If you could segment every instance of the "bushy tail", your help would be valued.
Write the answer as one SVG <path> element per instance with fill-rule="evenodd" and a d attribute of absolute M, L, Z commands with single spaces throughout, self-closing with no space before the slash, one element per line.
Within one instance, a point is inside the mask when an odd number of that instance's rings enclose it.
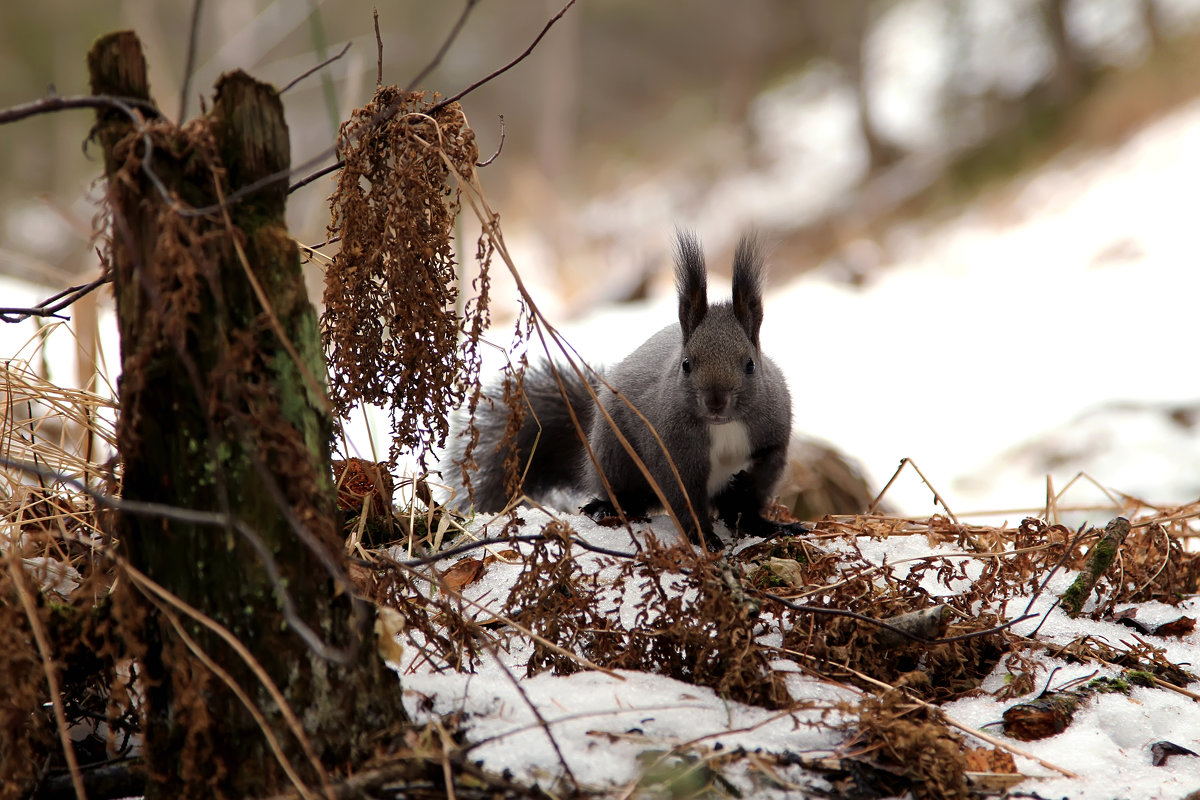
<path fill-rule="evenodd" d="M 525 479 L 518 492 L 539 500 L 555 490 L 576 490 L 580 485 L 584 451 L 579 433 L 568 409 L 569 403 L 584 434 L 590 429 L 594 406 L 588 387 L 570 367 L 558 366 L 557 371 L 565 389 L 565 397 L 549 364 L 543 363 L 528 368 L 524 383 L 525 416 L 513 442 L 505 443 L 504 439 L 511 411 L 503 400 L 499 386 L 493 386 L 480 402 L 475 420 L 481 438 L 472 455 L 479 466 L 470 476 L 474 497 L 474 508 L 481 512 L 495 512 L 504 508 L 511 496 L 506 487 L 506 461 L 515 454 L 518 473 L 524 472 Z M 451 459 L 442 466 L 443 480 L 456 492 L 448 505 L 464 509 L 471 505 L 458 463 L 462 458 L 466 440 L 460 436 L 452 447 Z"/>

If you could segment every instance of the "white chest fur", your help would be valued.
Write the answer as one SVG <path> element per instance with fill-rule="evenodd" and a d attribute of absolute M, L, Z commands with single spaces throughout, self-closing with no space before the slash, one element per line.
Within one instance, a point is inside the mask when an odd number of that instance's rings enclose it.
<path fill-rule="evenodd" d="M 709 425 L 710 441 L 710 470 L 707 488 L 710 496 L 717 494 L 735 474 L 749 467 L 751 450 L 747 427 L 744 422 L 734 421 L 719 425 Z"/>

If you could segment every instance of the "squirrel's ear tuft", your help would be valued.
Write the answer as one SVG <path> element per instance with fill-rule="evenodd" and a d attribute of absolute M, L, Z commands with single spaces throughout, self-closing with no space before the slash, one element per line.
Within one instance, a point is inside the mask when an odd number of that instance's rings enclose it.
<path fill-rule="evenodd" d="M 732 304 L 735 315 L 755 347 L 759 347 L 759 333 L 763 317 L 762 287 L 763 279 L 763 257 L 758 237 L 752 233 L 742 237 L 737 246 L 734 257 L 732 287 Z"/>
<path fill-rule="evenodd" d="M 689 339 L 692 333 L 705 317 L 708 307 L 707 300 L 706 271 L 704 258 L 699 242 L 694 233 L 688 231 L 678 230 L 676 235 L 675 262 L 676 285 L 679 297 L 679 319 L 685 343 Z"/>

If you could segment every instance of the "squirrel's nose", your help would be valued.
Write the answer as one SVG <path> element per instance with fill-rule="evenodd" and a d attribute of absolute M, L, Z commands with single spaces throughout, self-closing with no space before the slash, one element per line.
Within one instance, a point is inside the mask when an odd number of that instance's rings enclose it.
<path fill-rule="evenodd" d="M 704 405 L 707 412 L 712 415 L 723 415 L 727 411 L 730 404 L 730 397 L 728 393 L 723 391 L 710 391 L 705 393 L 704 398 Z"/>

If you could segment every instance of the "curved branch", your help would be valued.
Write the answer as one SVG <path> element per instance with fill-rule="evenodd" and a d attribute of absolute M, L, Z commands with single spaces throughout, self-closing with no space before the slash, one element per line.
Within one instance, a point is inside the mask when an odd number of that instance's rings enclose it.
<path fill-rule="evenodd" d="M 153 118 L 161 117 L 161 111 L 151 102 L 138 98 L 101 95 L 72 96 L 51 96 L 33 102 L 0 110 L 0 125 L 18 121 L 41 114 L 73 109 L 116 108 L 125 111 L 134 108 L 146 112 Z"/>

